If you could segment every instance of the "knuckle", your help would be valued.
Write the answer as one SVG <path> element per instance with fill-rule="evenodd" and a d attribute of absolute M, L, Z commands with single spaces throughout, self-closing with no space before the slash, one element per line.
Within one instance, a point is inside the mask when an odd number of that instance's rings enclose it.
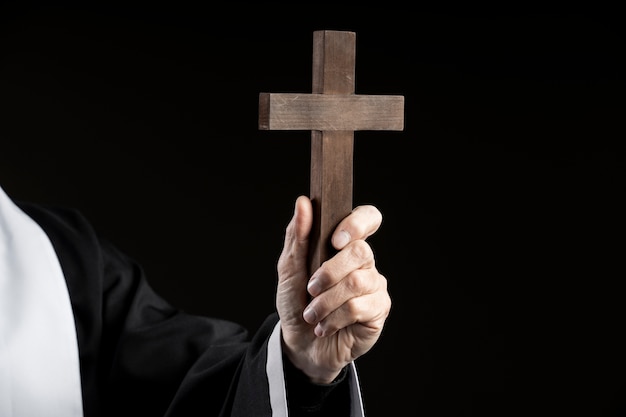
<path fill-rule="evenodd" d="M 348 275 L 344 281 L 346 286 L 349 293 L 354 294 L 361 294 L 366 284 L 366 280 L 363 274 L 357 272 L 359 271 L 355 271 Z"/>
<path fill-rule="evenodd" d="M 348 316 L 351 317 L 356 317 L 358 314 L 360 310 L 359 306 L 356 300 L 354 299 L 349 299 L 344 305 L 345 310 Z"/>
<path fill-rule="evenodd" d="M 357 240 L 353 242 L 350 248 L 352 255 L 361 260 L 366 260 L 372 257 L 373 253 L 371 247 L 363 240 Z"/>

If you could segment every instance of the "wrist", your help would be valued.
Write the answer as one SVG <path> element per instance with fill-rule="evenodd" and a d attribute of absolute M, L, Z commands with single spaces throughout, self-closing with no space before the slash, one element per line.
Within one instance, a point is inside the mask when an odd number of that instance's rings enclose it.
<path fill-rule="evenodd" d="M 331 380 L 331 376 L 323 377 L 313 377 L 295 365 L 292 360 L 289 359 L 286 354 L 283 357 L 283 366 L 285 370 L 289 370 L 288 373 L 292 375 L 296 373 L 300 375 L 300 379 L 308 381 L 309 384 L 319 386 L 330 386 L 338 384 L 345 380 L 347 373 L 347 367 L 342 368 Z"/>
<path fill-rule="evenodd" d="M 291 365 L 308 377 L 310 382 L 316 384 L 330 384 L 336 381 L 342 375 L 342 371 L 344 371 L 344 366 L 338 367 L 334 367 L 323 365 L 309 357 L 307 354 L 302 354 L 307 350 L 296 351 L 292 349 L 283 341 L 283 359 L 289 361 Z"/>

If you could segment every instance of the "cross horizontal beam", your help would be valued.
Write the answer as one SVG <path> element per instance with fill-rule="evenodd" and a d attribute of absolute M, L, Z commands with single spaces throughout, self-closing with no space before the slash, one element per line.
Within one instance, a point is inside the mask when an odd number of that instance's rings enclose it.
<path fill-rule="evenodd" d="M 348 130 L 352 131 L 365 130 L 382 130 L 401 131 L 404 127 L 404 119 L 403 115 L 404 101 L 404 96 L 378 95 L 342 95 L 287 93 L 261 93 L 259 97 L 259 129 L 264 130 L 310 130 L 331 131 Z"/>
<path fill-rule="evenodd" d="M 404 130 L 404 97 L 384 95 L 356 95 L 354 83 L 355 77 L 355 36 L 354 32 L 324 30 L 313 32 L 313 76 L 311 93 L 259 93 L 259 130 L 311 130 L 311 162 L 310 195 L 313 207 L 313 223 L 310 236 L 309 272 L 313 273 L 334 251 L 330 243 L 330 236 L 340 221 L 351 212 L 353 187 L 353 152 L 354 132 L 360 130 Z"/>

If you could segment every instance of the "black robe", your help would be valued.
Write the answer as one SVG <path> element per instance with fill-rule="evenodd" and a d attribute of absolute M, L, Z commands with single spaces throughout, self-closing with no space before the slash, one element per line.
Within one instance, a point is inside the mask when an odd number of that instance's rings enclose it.
<path fill-rule="evenodd" d="M 140 265 L 109 242 L 100 238 L 82 215 L 75 210 L 49 207 L 17 202 L 18 206 L 41 226 L 50 239 L 59 259 L 68 286 L 77 332 L 84 411 L 84 417 L 111 416 L 270 416 L 287 414 L 272 410 L 268 377 L 266 369 L 268 340 L 278 321 L 276 313 L 268 316 L 257 333 L 250 337 L 242 326 L 228 321 L 185 313 L 166 302 L 151 289 Z M 328 385 L 313 385 L 284 359 L 286 401 L 289 405 L 289 416 L 359 416 L 360 395 L 354 365 L 347 367 L 337 381 Z"/>

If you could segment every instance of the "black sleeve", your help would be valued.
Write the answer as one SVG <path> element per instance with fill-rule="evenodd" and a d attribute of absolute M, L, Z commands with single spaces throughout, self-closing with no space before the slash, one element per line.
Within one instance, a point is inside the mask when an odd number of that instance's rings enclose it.
<path fill-rule="evenodd" d="M 180 409 L 191 409 L 205 416 L 218 416 L 227 400 L 232 382 L 238 378 L 238 370 L 249 344 L 248 331 L 239 325 L 225 320 L 188 314 L 172 306 L 151 288 L 140 265 L 109 242 L 100 238 L 81 214 L 72 209 L 21 204 L 21 208 L 42 227 L 49 237 L 57 254 L 65 276 L 74 314 L 79 350 L 82 388 L 85 417 L 116 416 L 156 416 L 193 415 L 176 412 Z M 204 395 L 196 394 L 202 390 Z"/>
<path fill-rule="evenodd" d="M 283 360 L 286 382 L 287 399 L 289 404 L 290 413 L 290 417 L 331 417 L 350 416 L 349 392 L 349 388 L 346 376 L 347 372 L 345 367 L 338 377 L 330 384 L 313 384 L 306 375 L 298 369 L 284 356 Z"/>
<path fill-rule="evenodd" d="M 276 313 L 271 314 L 251 340 L 246 329 L 230 321 L 188 314 L 172 306 L 151 288 L 140 265 L 109 242 L 100 238 L 81 214 L 74 210 L 22 204 L 21 208 L 38 223 L 48 235 L 58 256 L 68 285 L 77 331 L 85 417 L 121 416 L 164 417 L 185 416 L 271 416 L 265 367 L 267 341 L 278 318 Z M 290 417 L 345 416 L 350 405 L 348 383 L 342 378 L 329 385 L 312 385 L 305 376 L 292 366 L 285 367 Z"/>

